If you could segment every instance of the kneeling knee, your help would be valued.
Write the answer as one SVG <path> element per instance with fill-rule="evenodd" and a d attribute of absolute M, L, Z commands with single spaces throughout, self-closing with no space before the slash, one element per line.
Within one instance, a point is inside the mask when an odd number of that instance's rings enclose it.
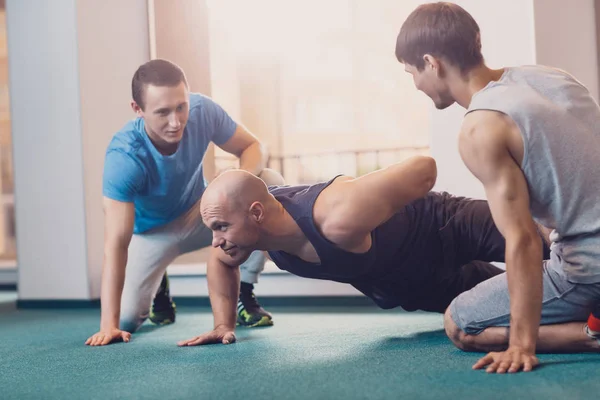
<path fill-rule="evenodd" d="M 138 329 L 138 325 L 135 321 L 127 320 L 121 320 L 119 325 L 119 329 L 126 332 L 133 333 Z"/>
<path fill-rule="evenodd" d="M 445 331 L 448 337 L 456 347 L 464 351 L 473 351 L 473 336 L 465 333 L 454 321 L 448 308 L 445 313 L 444 318 L 444 325 Z"/>
<path fill-rule="evenodd" d="M 119 329 L 126 332 L 132 333 L 136 332 L 146 319 L 145 317 L 133 317 L 123 316 L 119 322 Z"/>
<path fill-rule="evenodd" d="M 258 176 L 269 186 L 278 186 L 285 185 L 285 181 L 282 175 L 278 172 L 274 170 L 269 168 L 265 168 Z"/>

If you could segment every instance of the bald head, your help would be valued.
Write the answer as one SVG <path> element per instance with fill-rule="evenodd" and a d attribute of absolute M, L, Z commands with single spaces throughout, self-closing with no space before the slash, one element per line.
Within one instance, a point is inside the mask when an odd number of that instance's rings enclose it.
<path fill-rule="evenodd" d="M 220 249 L 235 262 L 243 262 L 252 251 L 260 248 L 261 226 L 265 219 L 265 212 L 271 202 L 275 202 L 275 198 L 269 193 L 266 184 L 259 178 L 245 171 L 239 170 L 230 170 L 220 175 L 208 185 L 202 197 L 200 208 L 203 222 L 213 233 L 212 246 Z"/>
<path fill-rule="evenodd" d="M 269 198 L 269 193 L 266 184 L 259 178 L 246 171 L 237 169 L 227 171 L 220 175 L 212 182 L 207 187 L 203 195 L 201 203 L 201 211 L 203 215 L 206 209 L 214 207 L 223 208 L 231 210 L 236 209 L 240 209 L 247 210 L 253 202 L 266 202 Z"/>

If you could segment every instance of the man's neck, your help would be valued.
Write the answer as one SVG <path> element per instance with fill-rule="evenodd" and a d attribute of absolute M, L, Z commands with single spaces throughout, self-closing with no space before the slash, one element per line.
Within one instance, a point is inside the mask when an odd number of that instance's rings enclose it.
<path fill-rule="evenodd" d="M 493 70 L 483 64 L 475 68 L 460 77 L 462 79 L 456 79 L 454 87 L 451 87 L 451 91 L 458 104 L 467 110 L 474 95 L 488 85 L 492 81 L 496 81 L 501 78 L 505 70 L 501 69 Z"/>
<path fill-rule="evenodd" d="M 261 241 L 261 249 L 268 251 L 283 251 L 287 253 L 297 255 L 306 243 L 307 239 L 303 232 L 296 222 L 280 203 L 277 202 L 274 210 L 270 212 L 270 216 L 263 226 L 263 235 Z"/>
<path fill-rule="evenodd" d="M 161 143 L 161 141 L 153 136 L 145 127 L 146 134 L 157 151 L 163 155 L 168 156 L 174 154 L 177 150 L 179 143 L 171 144 Z"/>

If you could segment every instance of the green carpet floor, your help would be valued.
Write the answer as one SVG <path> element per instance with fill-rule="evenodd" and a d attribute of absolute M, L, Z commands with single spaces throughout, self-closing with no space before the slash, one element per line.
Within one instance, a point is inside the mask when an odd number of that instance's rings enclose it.
<path fill-rule="evenodd" d="M 542 367 L 532 373 L 508 375 L 492 375 L 469 369 L 480 355 L 464 353 L 454 348 L 443 333 L 441 315 L 381 311 L 374 309 L 343 310 L 272 308 L 276 325 L 270 328 L 238 330 L 238 343 L 229 346 L 217 345 L 179 349 L 175 343 L 211 328 L 212 318 L 207 309 L 181 308 L 175 325 L 157 328 L 147 324 L 129 342 L 94 348 L 84 346 L 85 339 L 97 329 L 100 310 L 16 310 L 5 307 L 0 313 L 0 399 L 6 399 L 328 399 L 595 399 L 600 391 L 600 355 L 590 354 L 560 355 L 541 355 Z"/>

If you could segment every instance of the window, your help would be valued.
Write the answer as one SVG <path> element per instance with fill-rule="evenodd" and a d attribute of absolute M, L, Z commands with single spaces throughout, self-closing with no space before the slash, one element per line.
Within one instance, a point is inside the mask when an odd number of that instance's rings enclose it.
<path fill-rule="evenodd" d="M 427 154 L 429 150 L 428 104 L 426 97 L 415 90 L 411 78 L 394 56 L 395 40 L 401 23 L 417 2 L 341 0 L 291 2 L 283 1 L 234 2 L 214 0 L 209 2 L 211 33 L 220 39 L 211 46 L 211 59 L 214 54 L 217 61 L 212 63 L 212 70 L 233 69 L 218 59 L 237 63 L 236 78 L 215 72 L 213 80 L 238 81 L 243 88 L 235 98 L 239 103 L 225 109 L 239 109 L 238 118 L 270 147 L 272 158 L 271 166 L 282 171 L 289 183 L 313 182 L 330 178 L 337 174 L 360 175 L 415 154 Z M 231 94 L 213 93 L 215 99 L 232 98 Z M 223 166 L 228 157 L 217 151 L 217 158 Z M 221 47 L 224 38 L 228 38 L 229 46 Z M 229 52 L 228 57 L 220 57 L 217 52 Z M 214 82 L 216 87 L 224 87 L 223 82 Z"/>

